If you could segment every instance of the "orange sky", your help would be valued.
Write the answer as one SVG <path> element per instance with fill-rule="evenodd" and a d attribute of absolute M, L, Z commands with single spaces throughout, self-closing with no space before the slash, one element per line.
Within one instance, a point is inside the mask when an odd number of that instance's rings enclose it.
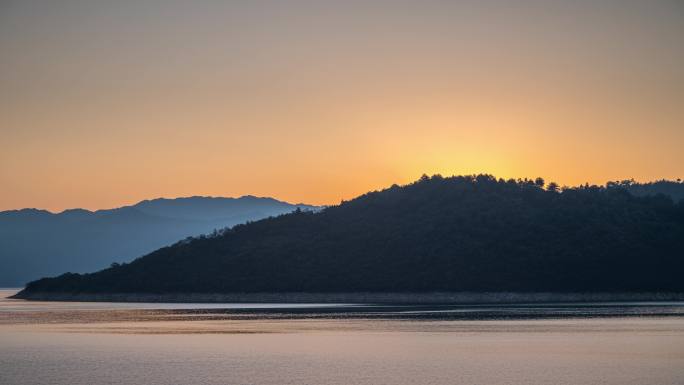
<path fill-rule="evenodd" d="M 316 204 L 332 204 L 367 191 L 417 179 L 423 173 L 459 174 L 484 172 L 503 177 L 543 177 L 566 185 L 629 178 L 640 180 L 684 177 L 684 9 L 681 3 L 649 1 L 554 2 L 550 1 L 504 2 L 379 1 L 361 2 L 210 2 L 139 1 L 102 3 L 71 1 L 37 3 L 5 1 L 0 8 L 0 210 L 33 206 L 58 211 L 69 207 L 109 208 L 149 198 L 196 195 L 235 196 L 250 194 Z"/>

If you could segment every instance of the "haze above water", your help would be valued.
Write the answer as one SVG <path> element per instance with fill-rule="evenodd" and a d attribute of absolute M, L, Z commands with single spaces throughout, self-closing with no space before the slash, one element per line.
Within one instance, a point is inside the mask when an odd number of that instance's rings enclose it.
<path fill-rule="evenodd" d="M 13 291 L 0 291 L 0 383 L 5 384 L 227 384 L 453 384 L 681 384 L 684 374 L 684 303 L 562 304 L 499 306 L 399 306 L 324 304 L 135 304 L 32 302 L 4 299 Z"/>

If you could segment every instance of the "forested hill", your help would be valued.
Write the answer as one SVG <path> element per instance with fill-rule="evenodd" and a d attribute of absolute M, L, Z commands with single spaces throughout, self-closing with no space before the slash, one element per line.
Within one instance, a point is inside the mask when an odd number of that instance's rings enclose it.
<path fill-rule="evenodd" d="M 662 180 L 646 183 L 638 183 L 633 180 L 624 180 L 626 181 L 610 182 L 606 186 L 613 187 L 620 187 L 624 188 L 634 195 L 641 196 L 660 194 L 669 195 L 675 202 L 684 199 L 684 183 L 680 180 L 674 181 Z"/>
<path fill-rule="evenodd" d="M 300 211 L 238 226 L 211 237 L 202 237 L 163 248 L 136 260 L 91 274 L 67 274 L 30 283 L 20 297 L 35 293 L 177 293 L 411 291 L 549 291 L 553 292 L 630 291 L 684 291 L 684 206 L 663 195 L 637 197 L 620 186 L 603 187 L 587 186 L 559 190 L 555 184 L 545 186 L 542 180 L 498 180 L 489 175 L 446 177 L 426 177 L 406 186 L 393 186 L 317 212 Z"/>

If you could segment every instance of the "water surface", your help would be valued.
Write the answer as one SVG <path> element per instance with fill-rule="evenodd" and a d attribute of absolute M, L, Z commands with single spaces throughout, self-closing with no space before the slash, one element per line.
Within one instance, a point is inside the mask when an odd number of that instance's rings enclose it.
<path fill-rule="evenodd" d="M 599 303 L 498 306 L 408 305 L 308 304 L 160 304 L 30 302 L 4 299 L 11 291 L 3 291 L 0 300 L 0 384 L 309 384 L 684 384 L 684 303 Z"/>

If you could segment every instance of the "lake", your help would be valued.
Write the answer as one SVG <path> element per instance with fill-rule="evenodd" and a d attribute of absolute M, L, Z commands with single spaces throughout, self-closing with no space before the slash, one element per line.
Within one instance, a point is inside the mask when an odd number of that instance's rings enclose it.
<path fill-rule="evenodd" d="M 0 384 L 90 384 L 523 384 L 684 384 L 684 302 L 538 304 L 505 306 L 306 304 L 182 304 L 31 302 L 6 299 L 12 290 L 0 290 Z"/>

